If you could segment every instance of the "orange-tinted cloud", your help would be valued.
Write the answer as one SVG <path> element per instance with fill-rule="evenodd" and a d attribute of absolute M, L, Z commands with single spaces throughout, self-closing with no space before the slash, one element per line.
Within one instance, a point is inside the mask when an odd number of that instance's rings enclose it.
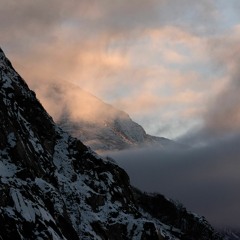
<path fill-rule="evenodd" d="M 216 61 L 208 55 L 214 55 L 207 47 L 209 40 L 209 32 L 217 25 L 214 25 L 220 16 L 214 1 L 177 1 L 153 0 L 115 1 L 105 0 L 101 1 L 73 0 L 65 2 L 55 0 L 48 2 L 24 0 L 20 4 L 16 1 L 0 0 L 2 7 L 0 13 L 0 31 L 6 33 L 1 36 L 4 48 L 17 69 L 35 91 L 45 106 L 52 106 L 50 114 L 57 118 L 62 112 L 53 108 L 54 104 L 49 98 L 43 97 L 49 86 L 49 81 L 58 84 L 68 80 L 107 101 L 111 102 L 130 113 L 134 118 L 143 115 L 146 123 L 145 128 L 152 128 L 148 123 L 148 117 L 157 119 L 156 124 L 162 119 L 161 124 L 167 124 L 174 120 L 169 117 L 188 121 L 202 118 L 201 112 L 206 112 L 208 107 L 208 100 L 218 92 L 217 87 L 226 81 L 225 76 L 215 76 L 211 64 Z M 193 114 L 185 114 L 190 109 Z M 74 105 L 72 111 L 77 111 Z M 66 98 L 64 101 L 71 105 Z M 229 62 L 232 56 L 228 56 Z"/>
<path fill-rule="evenodd" d="M 239 55 L 240 53 L 239 40 L 240 34 L 239 27 L 235 27 L 231 32 L 229 37 L 223 36 L 213 39 L 209 44 L 211 50 L 212 56 L 217 68 L 225 72 L 225 80 L 222 85 L 219 83 L 218 89 L 218 93 L 216 97 L 209 103 L 208 110 L 204 116 L 206 127 L 210 130 L 216 133 L 224 134 L 229 133 L 235 133 L 240 132 L 240 104 L 239 106 L 240 98 L 239 92 L 240 90 L 240 73 L 239 69 L 240 59 Z"/>

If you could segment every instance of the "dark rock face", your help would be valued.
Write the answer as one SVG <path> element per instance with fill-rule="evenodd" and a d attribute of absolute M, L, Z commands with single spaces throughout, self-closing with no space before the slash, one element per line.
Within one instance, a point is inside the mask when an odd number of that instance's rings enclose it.
<path fill-rule="evenodd" d="M 213 228 L 209 224 L 204 217 L 200 217 L 187 211 L 181 204 L 178 204 L 166 199 L 163 195 L 159 194 L 143 194 L 140 190 L 135 189 L 135 198 L 137 202 L 143 210 L 151 214 L 155 218 L 160 220 L 161 222 L 170 226 L 170 230 L 175 237 L 180 237 L 181 239 L 208 240 L 212 239 L 212 240 L 221 238 L 219 234 L 215 232 Z"/>
<path fill-rule="evenodd" d="M 146 207 L 130 186 L 129 179 L 126 172 L 113 163 L 99 157 L 81 142 L 61 130 L 46 112 L 23 80 L 15 71 L 1 49 L 0 51 L 0 185 L 0 239 L 67 239 L 72 240 L 107 239 L 111 240 L 134 239 L 144 240 L 167 239 L 178 239 L 170 230 L 169 226 L 165 225 L 161 222 L 161 214 L 155 216 L 147 204 Z M 182 237 L 185 230 L 183 229 L 179 233 Z"/>

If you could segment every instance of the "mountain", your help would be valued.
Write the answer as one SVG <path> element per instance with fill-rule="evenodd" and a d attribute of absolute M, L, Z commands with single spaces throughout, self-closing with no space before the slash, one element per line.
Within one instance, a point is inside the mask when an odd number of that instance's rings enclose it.
<path fill-rule="evenodd" d="M 221 239 L 205 219 L 188 212 L 178 205 L 157 194 L 145 194 L 131 187 L 128 176 L 124 170 L 117 166 L 114 162 L 101 158 L 79 140 L 72 137 L 57 126 L 36 98 L 35 94 L 13 68 L 11 64 L 0 48 L 0 189 L 0 240 L 7 240 L 32 240 L 58 239 L 71 240 L 95 240 L 99 239 L 118 240 L 126 240 L 193 239 L 198 240 Z"/>
<path fill-rule="evenodd" d="M 113 107 L 112 105 L 105 103 L 96 97 L 77 86 L 71 83 L 63 83 L 51 84 L 45 89 L 43 98 L 47 99 L 47 103 L 51 102 L 53 107 L 49 108 L 50 113 L 52 109 L 58 113 L 57 122 L 64 130 L 82 141 L 96 151 L 100 153 L 105 151 L 120 150 L 135 147 L 140 147 L 152 145 L 156 145 L 159 147 L 171 146 L 177 143 L 162 137 L 155 137 L 147 134 L 143 128 L 143 127 L 138 124 L 131 119 L 128 114 Z M 58 108 L 64 105 L 64 110 Z"/>

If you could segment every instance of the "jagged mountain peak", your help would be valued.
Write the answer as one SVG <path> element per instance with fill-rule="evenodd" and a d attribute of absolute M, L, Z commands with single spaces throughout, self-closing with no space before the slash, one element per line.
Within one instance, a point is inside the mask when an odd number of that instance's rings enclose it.
<path fill-rule="evenodd" d="M 112 240 L 133 239 L 139 240 L 170 239 L 187 239 L 219 239 L 210 226 L 199 217 L 181 219 L 184 224 L 174 223 L 170 217 L 164 222 L 166 218 L 157 218 L 162 209 L 156 208 L 159 214 L 154 217 L 145 202 L 147 195 L 133 189 L 130 184 L 129 179 L 125 171 L 112 162 L 101 158 L 79 140 L 72 137 L 56 125 L 24 81 L 13 68 L 3 53 L 0 58 L 0 153 L 0 239 L 69 239 L 73 240 L 108 239 Z M 176 205 L 171 205 L 171 208 L 176 210 L 175 215 L 180 213 Z M 149 198 L 153 203 L 158 200 L 153 195 Z M 185 212 L 188 217 L 193 215 Z M 165 205 L 168 200 L 164 200 Z"/>

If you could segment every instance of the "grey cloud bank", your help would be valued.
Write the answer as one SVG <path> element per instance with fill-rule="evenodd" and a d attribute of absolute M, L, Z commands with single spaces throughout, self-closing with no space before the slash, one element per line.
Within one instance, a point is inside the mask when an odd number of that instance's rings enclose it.
<path fill-rule="evenodd" d="M 188 149 L 176 150 L 149 149 L 128 151 L 110 154 L 129 174 L 133 185 L 145 191 L 158 192 L 164 194 L 168 197 L 181 202 L 190 210 L 206 217 L 215 227 L 231 227 L 240 228 L 240 193 L 239 189 L 240 185 L 240 149 L 239 145 L 240 141 L 240 135 L 235 136 L 230 136 L 221 140 L 217 140 L 203 147 L 197 147 Z"/>

